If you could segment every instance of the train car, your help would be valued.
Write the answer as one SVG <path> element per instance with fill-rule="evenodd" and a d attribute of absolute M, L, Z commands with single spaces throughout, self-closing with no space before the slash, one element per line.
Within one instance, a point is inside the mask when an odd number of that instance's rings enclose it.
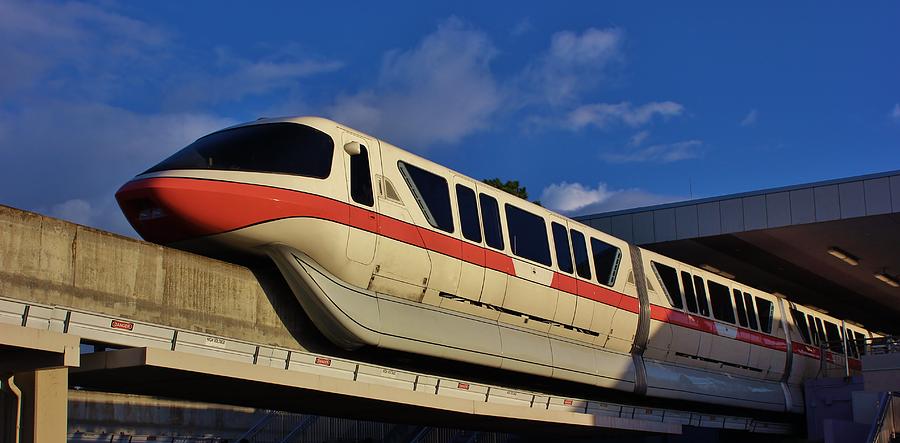
<path fill-rule="evenodd" d="M 647 395 L 766 410 L 802 412 L 802 380 L 842 367 L 845 357 L 858 370 L 860 349 L 849 345 L 819 347 L 844 336 L 856 340 L 871 335 L 864 327 L 843 328 L 844 322 L 741 283 L 646 250 L 494 188 L 349 127 L 318 117 L 263 119 L 216 132 L 199 139 L 124 185 L 115 196 L 134 229 L 148 241 L 196 251 L 227 250 L 266 255 L 275 262 L 311 320 L 334 344 L 349 349 L 371 345 Z"/>

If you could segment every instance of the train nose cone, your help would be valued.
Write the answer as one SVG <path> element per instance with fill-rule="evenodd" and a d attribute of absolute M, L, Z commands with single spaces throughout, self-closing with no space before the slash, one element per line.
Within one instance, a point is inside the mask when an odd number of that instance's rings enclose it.
<path fill-rule="evenodd" d="M 160 178 L 149 178 L 130 181 L 122 186 L 116 193 L 115 197 L 126 218 L 132 226 L 145 240 L 161 244 L 167 244 L 183 240 L 221 232 L 220 227 L 216 226 L 209 196 L 185 186 L 183 182 Z"/>

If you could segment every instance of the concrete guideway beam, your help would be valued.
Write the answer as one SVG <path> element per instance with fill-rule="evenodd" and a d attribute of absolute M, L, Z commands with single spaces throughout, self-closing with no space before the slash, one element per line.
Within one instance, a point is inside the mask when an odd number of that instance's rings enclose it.
<path fill-rule="evenodd" d="M 303 314 L 298 303 L 273 266 L 271 271 L 252 271 L 245 267 L 129 238 L 26 211 L 0 205 L 0 295 L 8 298 L 98 313 L 284 347 L 316 350 L 324 344 L 309 337 L 320 337 Z"/>
<path fill-rule="evenodd" d="M 625 418 L 600 416 L 576 412 L 541 409 L 444 396 L 358 381 L 354 382 L 322 375 L 302 373 L 197 355 L 152 348 L 133 348 L 85 355 L 80 368 L 73 370 L 73 380 L 86 387 L 114 391 L 124 388 L 141 391 L 140 393 L 214 402 L 255 406 L 264 400 L 267 406 L 285 410 L 297 410 L 302 405 L 304 413 L 311 408 L 321 414 L 358 415 L 373 420 L 383 410 L 389 420 L 410 420 L 438 425 L 454 425 L 478 423 L 492 428 L 515 427 L 522 430 L 523 420 L 540 427 L 553 426 L 566 433 L 582 433 L 589 429 L 681 434 L 681 425 Z"/>

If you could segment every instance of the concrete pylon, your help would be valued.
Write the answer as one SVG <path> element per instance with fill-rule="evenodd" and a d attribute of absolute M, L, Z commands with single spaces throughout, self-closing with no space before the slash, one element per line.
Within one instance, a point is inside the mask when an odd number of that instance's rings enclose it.
<path fill-rule="evenodd" d="M 13 379 L 15 385 L 21 392 L 20 440 L 16 443 L 65 443 L 67 434 L 68 380 L 68 368 L 41 369 L 33 371 L 16 373 Z"/>

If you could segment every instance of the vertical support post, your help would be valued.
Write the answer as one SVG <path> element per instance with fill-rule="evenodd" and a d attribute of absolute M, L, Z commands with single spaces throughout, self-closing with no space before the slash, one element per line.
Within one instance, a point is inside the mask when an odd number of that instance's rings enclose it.
<path fill-rule="evenodd" d="M 66 441 L 67 430 L 68 386 L 68 368 L 43 369 L 29 372 L 16 373 L 14 380 L 22 392 L 21 442 L 32 443 L 62 443 Z"/>
<path fill-rule="evenodd" d="M 844 356 L 845 372 L 845 377 L 850 378 L 849 361 L 849 351 L 847 339 L 847 332 L 844 320 L 841 320 L 841 324 L 843 345 Z"/>
<path fill-rule="evenodd" d="M 844 342 L 844 377 L 850 378 L 850 348 L 847 347 L 847 327 L 843 320 L 841 320 L 841 337 Z"/>

